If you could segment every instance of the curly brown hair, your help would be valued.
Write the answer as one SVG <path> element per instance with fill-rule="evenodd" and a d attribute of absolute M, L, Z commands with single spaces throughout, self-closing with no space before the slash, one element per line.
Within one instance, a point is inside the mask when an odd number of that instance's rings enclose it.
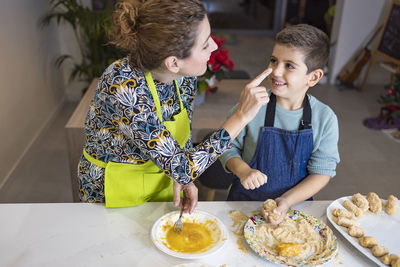
<path fill-rule="evenodd" d="M 328 35 L 321 30 L 313 26 L 306 24 L 300 24 L 296 25 L 289 26 L 280 31 L 275 37 L 275 43 L 301 49 L 305 56 L 305 63 L 308 70 L 307 74 L 316 69 L 323 69 L 327 63 L 329 55 L 329 48 L 330 48 Z"/>
<path fill-rule="evenodd" d="M 121 0 L 117 5 L 113 15 L 113 26 L 110 32 L 110 43 L 123 50 L 129 52 L 129 57 L 130 65 L 145 70 L 151 70 L 160 67 L 163 60 L 170 56 L 175 56 L 180 59 L 190 56 L 192 47 L 193 47 L 197 36 L 197 29 L 199 24 L 206 17 L 206 11 L 200 0 L 148 0 L 144 2 L 129 0 Z"/>

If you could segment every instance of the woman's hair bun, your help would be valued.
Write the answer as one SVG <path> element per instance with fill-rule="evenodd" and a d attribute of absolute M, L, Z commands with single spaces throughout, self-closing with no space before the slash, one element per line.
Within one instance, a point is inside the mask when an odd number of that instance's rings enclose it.
<path fill-rule="evenodd" d="M 198 33 L 198 27 L 207 15 L 201 0 L 147 0 L 142 2 L 129 0 L 120 0 L 117 5 L 113 15 L 113 26 L 110 33 L 111 41 L 110 43 L 123 50 L 129 52 L 129 64 L 133 67 L 137 67 L 143 70 L 151 70 L 161 66 L 163 60 L 169 56 L 175 56 L 180 59 L 188 57 L 191 53 L 191 50 L 195 43 Z"/>
<path fill-rule="evenodd" d="M 116 8 L 113 14 L 113 26 L 109 32 L 111 41 L 110 43 L 123 50 L 130 51 L 134 50 L 137 46 L 137 35 L 136 37 L 138 26 L 139 8 L 142 3 L 138 1 L 132 0 L 127 1 L 121 1 L 117 3 Z"/>

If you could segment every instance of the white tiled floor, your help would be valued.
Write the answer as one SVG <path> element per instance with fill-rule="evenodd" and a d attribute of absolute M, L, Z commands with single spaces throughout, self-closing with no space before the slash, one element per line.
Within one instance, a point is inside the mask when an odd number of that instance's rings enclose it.
<path fill-rule="evenodd" d="M 362 93 L 349 89 L 343 90 L 336 86 L 320 85 L 310 90 L 313 95 L 330 106 L 335 111 L 339 118 L 340 134 L 339 146 L 341 161 L 337 169 L 337 176 L 317 195 L 316 199 L 330 200 L 357 192 L 366 193 L 373 191 L 384 197 L 390 194 L 400 195 L 400 143 L 396 143 L 381 132 L 365 128 L 362 124 L 363 119 L 376 116 L 379 112 L 379 104 L 375 101 L 383 90 L 383 84 L 387 83 L 386 79 L 387 75 L 383 70 L 381 79 L 379 85 L 369 84 Z M 77 103 L 67 103 L 57 117 L 40 136 L 24 157 L 14 172 L 0 191 L 0 202 L 68 202 L 72 201 L 67 149 L 64 126 Z M 272 39 L 258 36 L 238 36 L 231 42 L 226 42 L 231 56 L 236 65 L 236 69 L 246 70 L 252 78 L 266 67 L 267 60 L 272 50 Z M 225 200 L 227 191 L 217 190 L 216 200 Z M 202 201 L 205 197 L 205 188 L 200 185 L 199 198 Z M 379 76 L 381 71 L 377 68 L 374 77 Z"/>

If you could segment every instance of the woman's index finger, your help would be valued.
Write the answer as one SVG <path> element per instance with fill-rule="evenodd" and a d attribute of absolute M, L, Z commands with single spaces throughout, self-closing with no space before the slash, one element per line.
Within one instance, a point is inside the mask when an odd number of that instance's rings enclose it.
<path fill-rule="evenodd" d="M 255 87 L 261 84 L 262 81 L 266 79 L 265 78 L 273 71 L 271 70 L 273 69 L 269 68 L 265 70 L 250 82 L 248 85 L 252 87 Z"/>

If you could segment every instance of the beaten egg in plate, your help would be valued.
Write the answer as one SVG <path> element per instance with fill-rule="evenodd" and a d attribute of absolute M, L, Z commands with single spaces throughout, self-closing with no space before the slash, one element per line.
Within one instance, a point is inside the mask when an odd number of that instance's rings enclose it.
<path fill-rule="evenodd" d="M 169 213 L 163 216 L 154 223 L 151 234 L 152 241 L 158 249 L 168 254 L 179 258 L 192 259 L 204 257 L 216 252 L 221 249 L 226 242 L 228 234 L 224 225 L 218 218 L 206 212 L 197 210 L 191 214 L 184 214 L 182 217 L 183 228 L 181 233 L 177 233 L 173 230 L 173 226 L 179 215 L 179 211 Z"/>

